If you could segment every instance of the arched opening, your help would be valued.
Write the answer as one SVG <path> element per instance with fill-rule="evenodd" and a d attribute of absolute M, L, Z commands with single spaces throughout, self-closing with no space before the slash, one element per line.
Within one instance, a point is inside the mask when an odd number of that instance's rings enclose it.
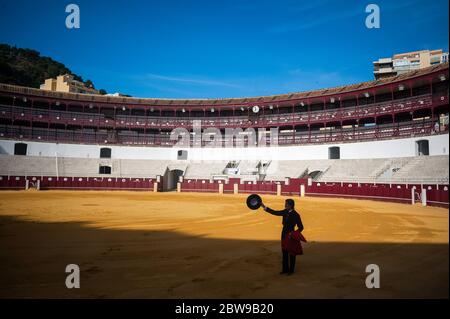
<path fill-rule="evenodd" d="M 417 141 L 416 142 L 416 156 L 428 156 L 429 154 L 429 141 L 427 140 L 419 140 Z"/>

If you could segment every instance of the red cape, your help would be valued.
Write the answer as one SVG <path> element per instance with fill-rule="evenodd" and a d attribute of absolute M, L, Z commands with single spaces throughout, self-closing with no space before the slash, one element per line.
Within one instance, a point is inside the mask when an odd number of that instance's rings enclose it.
<path fill-rule="evenodd" d="M 301 232 L 297 230 L 289 233 L 284 237 L 281 243 L 282 244 L 282 248 L 283 250 L 287 250 L 291 255 L 302 255 L 303 253 L 301 242 L 307 242 L 305 238 L 301 233 Z"/>

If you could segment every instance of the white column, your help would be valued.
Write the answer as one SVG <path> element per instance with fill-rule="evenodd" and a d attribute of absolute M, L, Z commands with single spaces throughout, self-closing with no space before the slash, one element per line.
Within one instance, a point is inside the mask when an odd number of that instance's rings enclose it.
<path fill-rule="evenodd" d="M 414 205 L 415 203 L 415 186 L 411 188 L 411 204 Z"/>
<path fill-rule="evenodd" d="M 154 183 L 154 187 L 153 191 L 156 192 L 158 192 L 158 183 Z"/>
<path fill-rule="evenodd" d="M 421 198 L 422 202 L 422 206 L 427 206 L 427 193 L 425 188 L 422 188 L 422 193 Z"/>
<path fill-rule="evenodd" d="M 239 190 L 238 192 L 238 185 L 236 182 L 234 185 L 234 194 L 238 194 Z"/>
<path fill-rule="evenodd" d="M 277 196 L 281 196 L 281 184 L 277 184 Z"/>
<path fill-rule="evenodd" d="M 180 193 L 181 191 L 181 184 L 179 181 L 177 184 L 177 192 Z"/>
<path fill-rule="evenodd" d="M 58 180 L 59 175 L 58 160 L 58 155 L 56 151 L 55 154 L 55 160 L 56 176 Z"/>
<path fill-rule="evenodd" d="M 303 185 L 300 185 L 300 195 L 301 197 L 305 197 L 305 185 L 301 184 Z"/>
<path fill-rule="evenodd" d="M 223 184 L 221 184 L 223 183 L 219 184 L 219 194 L 223 194 Z"/>

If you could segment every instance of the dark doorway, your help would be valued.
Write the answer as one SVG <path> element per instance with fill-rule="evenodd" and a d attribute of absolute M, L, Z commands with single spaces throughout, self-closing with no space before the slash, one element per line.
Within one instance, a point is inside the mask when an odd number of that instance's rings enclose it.
<path fill-rule="evenodd" d="M 27 155 L 27 144 L 23 143 L 15 143 L 14 148 L 14 155 Z"/>
<path fill-rule="evenodd" d="M 331 159 L 340 159 L 340 148 L 338 147 L 329 147 L 328 154 L 328 158 Z"/>
<path fill-rule="evenodd" d="M 429 154 L 429 141 L 427 140 L 419 140 L 417 141 L 416 142 L 416 156 L 428 156 Z"/>
<path fill-rule="evenodd" d="M 165 176 L 164 174 L 163 183 L 163 191 L 169 191 L 176 190 L 178 181 L 180 176 L 183 176 L 184 172 L 183 171 L 178 169 L 173 169 L 175 170 L 167 170 Z"/>
<path fill-rule="evenodd" d="M 111 167 L 109 166 L 100 166 L 99 169 L 99 174 L 111 174 Z"/>

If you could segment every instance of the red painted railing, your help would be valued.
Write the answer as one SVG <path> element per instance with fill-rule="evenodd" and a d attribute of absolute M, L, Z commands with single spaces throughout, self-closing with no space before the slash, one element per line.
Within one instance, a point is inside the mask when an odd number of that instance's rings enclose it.
<path fill-rule="evenodd" d="M 202 127 L 231 128 L 263 127 L 293 125 L 302 125 L 349 120 L 387 115 L 431 107 L 433 105 L 438 105 L 448 103 L 448 96 L 425 94 L 404 99 L 359 106 L 309 112 L 277 114 L 262 114 L 250 120 L 248 116 L 208 117 L 189 118 L 185 117 L 162 117 L 130 116 L 116 115 L 115 119 L 106 118 L 104 114 L 83 113 L 36 109 L 4 105 L 0 105 L 0 118 L 10 119 L 14 121 L 20 120 L 47 123 L 70 125 L 115 128 L 171 129 L 181 127 L 192 129 L 194 121 L 198 121 Z"/>
<path fill-rule="evenodd" d="M 318 131 L 289 133 L 287 134 L 281 132 L 278 136 L 278 145 L 291 145 L 314 144 L 367 141 L 424 136 L 435 134 L 442 134 L 448 132 L 448 126 L 435 129 L 435 122 L 428 120 L 424 121 L 415 121 L 393 124 L 364 127 Z M 176 144 L 177 140 L 171 140 L 170 135 L 154 134 L 130 134 L 126 132 L 116 133 L 109 133 L 100 131 L 52 129 L 33 127 L 35 128 L 28 127 L 5 125 L 0 125 L 0 138 L 56 142 L 95 144 L 111 144 L 145 146 L 154 146 L 171 147 Z M 225 135 L 220 141 L 224 145 L 230 145 L 231 139 Z M 272 145 L 277 141 L 272 141 L 270 137 L 266 137 L 266 145 Z M 200 144 L 191 139 L 190 144 L 191 147 L 199 147 Z M 243 137 L 235 137 L 233 142 L 243 141 Z M 206 146 L 209 142 L 201 141 L 201 146 Z"/>

